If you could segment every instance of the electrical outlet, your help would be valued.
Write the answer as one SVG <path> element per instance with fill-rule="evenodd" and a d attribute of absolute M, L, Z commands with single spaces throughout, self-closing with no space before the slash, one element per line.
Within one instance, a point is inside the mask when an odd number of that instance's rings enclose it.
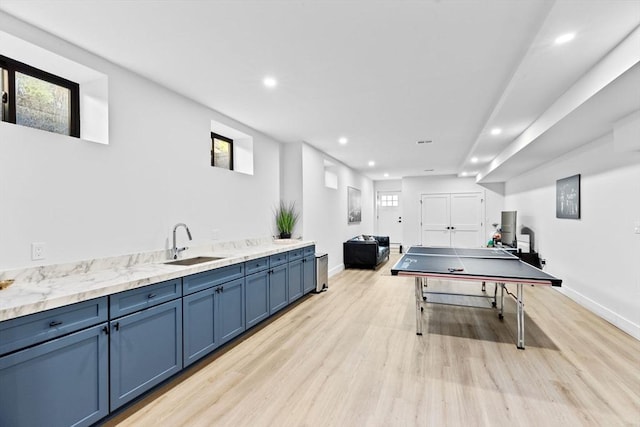
<path fill-rule="evenodd" d="M 41 260 L 45 259 L 46 255 L 46 244 L 42 242 L 35 242 L 31 244 L 31 259 L 35 261 L 36 260 Z"/>

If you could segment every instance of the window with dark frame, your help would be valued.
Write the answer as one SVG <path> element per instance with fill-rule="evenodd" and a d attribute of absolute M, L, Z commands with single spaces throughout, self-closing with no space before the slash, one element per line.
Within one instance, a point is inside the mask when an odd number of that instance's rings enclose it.
<path fill-rule="evenodd" d="M 229 170 L 233 170 L 233 140 L 224 136 L 211 132 L 212 143 L 211 156 L 211 166 L 216 167 L 224 168 Z"/>
<path fill-rule="evenodd" d="M 79 84 L 4 56 L 0 56 L 0 81 L 2 92 L 2 121 L 74 137 L 80 137 L 80 125 Z"/>

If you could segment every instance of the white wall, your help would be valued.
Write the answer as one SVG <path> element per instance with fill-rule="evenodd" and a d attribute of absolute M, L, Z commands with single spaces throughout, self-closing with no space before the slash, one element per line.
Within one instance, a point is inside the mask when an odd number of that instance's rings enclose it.
<path fill-rule="evenodd" d="M 201 240 L 210 240 L 215 235 L 222 240 L 272 235 L 273 208 L 279 200 L 280 162 L 280 144 L 249 128 L 147 80 L 27 25 L 11 20 L 5 32 L 15 31 L 29 42 L 46 47 L 107 75 L 109 79 L 109 145 L 98 144 L 6 123 L 0 124 L 0 270 L 161 249 L 169 246 L 172 227 L 178 222 L 185 222 L 191 229 L 196 244 Z M 210 167 L 210 120 L 226 124 L 254 137 L 254 176 L 237 173 Z M 30 258 L 30 242 L 46 242 L 47 259 L 34 263 Z M 181 234 L 182 244 L 187 236 Z"/>
<path fill-rule="evenodd" d="M 329 271 L 331 275 L 343 269 L 343 242 L 352 237 L 359 234 L 372 234 L 374 225 L 374 197 L 373 182 L 357 172 L 305 143 L 300 143 L 299 147 L 302 160 L 302 180 L 302 225 L 301 234 L 306 239 L 316 241 L 317 252 L 328 253 Z M 347 186 L 355 187 L 361 190 L 362 204 L 362 221 L 357 224 L 347 224 Z M 331 169 L 336 173 L 338 180 L 338 188 L 334 189 L 325 187 L 325 159 L 329 159 L 334 165 Z M 286 179 L 285 186 L 292 185 L 293 191 L 284 190 L 283 194 L 295 194 L 299 182 L 291 182 Z M 286 147 L 287 153 L 294 153 L 298 149 Z"/>
<path fill-rule="evenodd" d="M 281 175 L 280 188 L 281 199 L 287 204 L 295 201 L 296 212 L 302 213 L 304 208 L 303 189 L 302 143 L 289 143 L 282 146 L 280 158 L 280 171 Z M 304 216 L 300 215 L 291 237 L 296 238 L 302 236 L 304 227 Z M 278 231 L 275 227 L 275 222 L 273 234 L 277 235 Z"/>
<path fill-rule="evenodd" d="M 420 244 L 421 238 L 420 222 L 421 218 L 421 207 L 420 202 L 422 194 L 437 193 L 479 192 L 483 194 L 485 199 L 485 216 L 483 224 L 483 236 L 488 236 L 492 222 L 500 223 L 500 213 L 503 208 L 503 200 L 502 189 L 501 185 L 487 186 L 481 186 L 475 183 L 474 178 L 461 178 L 451 175 L 423 177 L 407 177 L 402 180 L 403 228 L 403 246 Z"/>
<path fill-rule="evenodd" d="M 518 211 L 519 227 L 525 225 L 534 230 L 538 251 L 547 261 L 546 270 L 562 279 L 563 285 L 560 291 L 637 338 L 640 338 L 640 234 L 634 234 L 634 228 L 640 225 L 640 151 L 616 152 L 613 137 L 610 133 L 548 164 L 507 182 L 505 202 L 506 208 Z M 555 219 L 555 180 L 581 173 L 581 220 Z M 559 327 L 572 327 L 572 325 L 559 325 Z"/>
<path fill-rule="evenodd" d="M 375 181 L 374 185 L 376 193 L 380 191 L 402 191 L 402 179 L 395 179 L 393 180 Z"/>

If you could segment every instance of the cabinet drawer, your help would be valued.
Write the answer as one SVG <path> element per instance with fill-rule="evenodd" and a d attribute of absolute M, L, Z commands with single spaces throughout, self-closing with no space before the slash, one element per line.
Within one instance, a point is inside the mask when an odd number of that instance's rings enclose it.
<path fill-rule="evenodd" d="M 107 296 L 82 302 L 30 315 L 9 320 L 0 323 L 0 355 L 5 354 L 23 348 L 98 324 L 107 320 Z"/>
<path fill-rule="evenodd" d="M 260 258 L 248 261 L 245 263 L 246 273 L 247 275 L 264 270 L 266 270 L 269 266 L 269 257 Z"/>
<path fill-rule="evenodd" d="M 244 276 L 244 263 L 240 263 L 188 276 L 183 278 L 183 294 L 186 295 L 220 284 L 239 278 Z"/>
<path fill-rule="evenodd" d="M 292 261 L 303 258 L 304 254 L 304 249 L 297 249 L 289 252 L 289 261 Z"/>
<path fill-rule="evenodd" d="M 285 263 L 288 262 L 289 257 L 288 256 L 289 252 L 284 252 L 282 253 L 273 255 L 269 257 L 270 259 L 270 266 L 272 267 L 280 265 Z"/>
<path fill-rule="evenodd" d="M 315 245 L 311 245 L 313 246 L 310 246 L 303 248 L 303 253 L 305 258 L 306 257 L 311 255 L 315 255 Z"/>
<path fill-rule="evenodd" d="M 154 306 L 181 297 L 181 279 L 172 280 L 138 288 L 112 295 L 109 297 L 110 305 L 110 318 L 112 319 Z"/>

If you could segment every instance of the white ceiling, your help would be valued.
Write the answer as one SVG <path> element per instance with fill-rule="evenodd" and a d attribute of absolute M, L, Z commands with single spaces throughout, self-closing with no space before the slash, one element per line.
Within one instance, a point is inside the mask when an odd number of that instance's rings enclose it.
<path fill-rule="evenodd" d="M 420 0 L 263 0 L 257 1 L 183 0 L 125 1 L 89 0 L 0 0 L 0 9 L 157 82 L 283 142 L 304 141 L 375 180 L 438 174 L 481 173 L 486 182 L 504 181 L 580 145 L 611 129 L 612 122 L 640 108 L 640 72 L 629 70 L 629 76 L 594 92 L 585 106 L 577 107 L 552 130 L 561 136 L 588 122 L 589 128 L 566 143 L 554 145 L 551 130 L 540 135 L 496 168 L 490 166 L 495 157 L 514 144 L 520 135 L 640 24 L 640 0 L 516 0 Z M 553 39 L 567 32 L 576 32 L 574 41 L 556 47 Z M 279 81 L 275 89 L 264 88 L 262 79 L 269 74 Z M 489 134 L 492 127 L 504 129 L 498 137 Z M 607 114 L 603 114 L 599 99 L 606 99 Z M 337 143 L 340 136 L 350 139 L 346 146 Z M 417 140 L 433 140 L 431 144 L 417 145 Z"/>

